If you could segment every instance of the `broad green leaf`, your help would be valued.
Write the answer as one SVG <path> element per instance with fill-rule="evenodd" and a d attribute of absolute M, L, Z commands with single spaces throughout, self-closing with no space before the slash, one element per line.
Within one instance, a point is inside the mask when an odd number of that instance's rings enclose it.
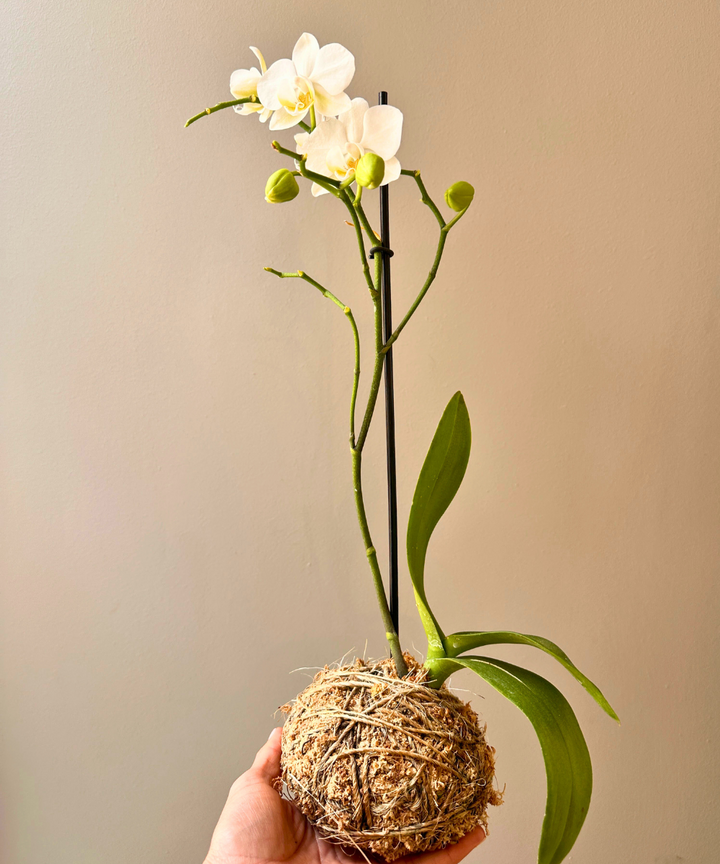
<path fill-rule="evenodd" d="M 409 569 L 421 618 L 428 637 L 428 656 L 443 656 L 445 652 L 442 631 L 427 602 L 424 585 L 424 569 L 428 543 L 435 527 L 454 497 L 464 477 L 470 453 L 471 433 L 469 417 L 462 394 L 458 391 L 447 405 L 434 436 L 418 479 L 409 518 L 407 536 L 407 552 Z"/>
<path fill-rule="evenodd" d="M 534 727 L 542 749 L 547 777 L 547 800 L 538 855 L 538 864 L 560 864 L 572 848 L 586 817 L 592 792 L 592 768 L 586 743 L 572 709 L 562 694 L 548 681 L 529 671 L 505 662 L 485 657 L 459 657 L 428 660 L 426 664 L 432 673 L 443 679 L 463 666 L 475 672 L 523 711 Z"/>
<path fill-rule="evenodd" d="M 463 631 L 448 635 L 445 640 L 445 646 L 448 656 L 453 657 L 478 647 L 496 644 L 523 644 L 535 647 L 549 654 L 559 661 L 583 686 L 607 714 L 619 723 L 619 718 L 598 687 L 577 668 L 566 654 L 554 643 L 542 637 L 518 633 L 511 631 Z"/>

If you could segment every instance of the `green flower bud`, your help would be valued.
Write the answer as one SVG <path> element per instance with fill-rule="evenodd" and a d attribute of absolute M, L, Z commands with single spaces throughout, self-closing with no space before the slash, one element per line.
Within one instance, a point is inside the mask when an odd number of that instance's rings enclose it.
<path fill-rule="evenodd" d="M 299 188 L 294 175 L 288 170 L 283 168 L 273 173 L 267 181 L 265 189 L 265 200 L 269 203 L 283 203 L 293 200 L 299 193 Z"/>
<path fill-rule="evenodd" d="M 355 179 L 359 186 L 374 189 L 381 185 L 385 172 L 385 163 L 383 158 L 376 154 L 372 153 L 365 153 L 358 162 L 355 171 Z"/>
<path fill-rule="evenodd" d="M 474 187 L 470 184 L 464 181 L 458 181 L 446 190 L 445 195 L 445 200 L 448 206 L 456 212 L 460 212 L 466 209 L 471 203 L 475 193 Z"/>

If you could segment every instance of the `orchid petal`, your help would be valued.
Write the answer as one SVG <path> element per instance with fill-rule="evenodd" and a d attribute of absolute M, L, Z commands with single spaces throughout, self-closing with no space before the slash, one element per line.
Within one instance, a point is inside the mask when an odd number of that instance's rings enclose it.
<path fill-rule="evenodd" d="M 302 132 L 295 135 L 294 139 L 296 143 L 296 149 L 298 154 L 302 155 L 307 153 L 306 144 L 310 133 L 306 132 Z"/>
<path fill-rule="evenodd" d="M 292 114 L 297 105 L 298 99 L 298 93 L 296 83 L 297 79 L 283 79 L 279 84 L 277 91 L 277 99 L 281 106 Z"/>
<path fill-rule="evenodd" d="M 307 169 L 317 174 L 320 174 L 327 177 L 332 177 L 327 164 L 327 151 L 312 150 L 308 153 L 305 162 Z"/>
<path fill-rule="evenodd" d="M 263 105 L 273 110 L 277 110 L 281 107 L 278 97 L 278 91 L 283 81 L 287 79 L 294 79 L 296 76 L 295 68 L 293 62 L 288 59 L 281 59 L 272 64 L 259 80 L 257 86 L 258 97 Z"/>
<path fill-rule="evenodd" d="M 385 161 L 385 173 L 381 185 L 387 185 L 388 183 L 398 179 L 401 173 L 401 165 L 399 161 L 396 157 L 393 157 Z"/>
<path fill-rule="evenodd" d="M 267 70 L 266 63 L 264 57 L 260 51 L 256 47 L 250 46 L 250 49 L 254 54 L 260 63 L 260 65 L 263 75 Z"/>
<path fill-rule="evenodd" d="M 329 118 L 318 124 L 305 143 L 306 148 L 306 152 L 322 151 L 325 154 L 333 145 L 337 145 L 344 149 L 348 142 L 347 136 L 342 122 L 334 118 Z"/>
<path fill-rule="evenodd" d="M 295 139 L 300 153 L 307 154 L 306 166 L 310 170 L 328 177 L 333 176 L 328 168 L 327 157 L 331 148 L 338 148 L 343 154 L 348 145 L 344 126 L 338 119 L 330 118 L 318 124 L 314 130 L 305 136 L 298 134 Z"/>
<path fill-rule="evenodd" d="M 328 190 L 327 190 L 320 186 L 316 183 L 312 183 L 311 192 L 314 197 L 318 197 L 325 194 L 328 194 Z"/>
<path fill-rule="evenodd" d="M 314 89 L 315 96 L 314 100 L 317 111 L 326 117 L 330 117 L 347 112 L 351 105 L 351 101 L 345 92 L 335 95 L 331 95 L 320 85 L 315 82 Z"/>
<path fill-rule="evenodd" d="M 286 129 L 298 124 L 306 115 L 307 111 L 296 114 L 290 114 L 286 109 L 281 107 L 275 111 L 270 121 L 269 126 L 269 130 L 281 130 Z"/>
<path fill-rule="evenodd" d="M 399 148 L 401 139 L 403 116 L 399 109 L 388 105 L 380 105 L 369 108 L 364 117 L 363 126 L 363 136 L 360 143 L 366 149 L 372 150 L 386 160 L 391 159 Z"/>
<path fill-rule="evenodd" d="M 261 76 L 259 71 L 254 67 L 250 69 L 238 69 L 233 72 L 230 79 L 230 91 L 237 99 L 250 97 L 257 94 L 257 84 Z"/>
<path fill-rule="evenodd" d="M 335 175 L 339 179 L 343 179 L 347 175 L 348 169 L 347 161 L 342 149 L 338 145 L 334 145 L 327 153 L 326 160 L 327 168 L 331 175 Z"/>
<path fill-rule="evenodd" d="M 352 80 L 355 70 L 355 58 L 348 50 L 338 43 L 331 43 L 322 47 L 316 57 L 312 71 L 312 80 L 326 90 L 330 95 L 336 95 L 345 90 Z"/>
<path fill-rule="evenodd" d="M 348 111 L 344 112 L 340 118 L 340 122 L 345 126 L 348 141 L 360 143 L 363 135 L 363 120 L 369 106 L 366 100 L 362 98 L 354 98 Z"/>
<path fill-rule="evenodd" d="M 297 71 L 296 74 L 303 77 L 310 78 L 319 52 L 319 44 L 316 38 L 311 34 L 304 32 L 298 40 L 292 52 L 292 61 Z"/>

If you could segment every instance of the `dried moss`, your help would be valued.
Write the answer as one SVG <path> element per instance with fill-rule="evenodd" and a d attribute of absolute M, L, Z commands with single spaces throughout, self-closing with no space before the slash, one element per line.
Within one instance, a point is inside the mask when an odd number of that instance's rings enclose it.
<path fill-rule="evenodd" d="M 501 804 L 501 795 L 494 787 L 494 749 L 485 742 L 485 731 L 472 709 L 444 688 L 434 689 L 427 686 L 427 670 L 407 653 L 409 676 L 399 680 L 392 660 L 369 664 L 357 659 L 354 665 L 321 670 L 307 689 L 282 710 L 288 714 L 282 738 L 282 780 L 286 794 L 327 840 L 358 851 L 374 853 L 390 862 L 406 854 L 444 848 L 480 825 L 487 830 L 487 806 Z"/>

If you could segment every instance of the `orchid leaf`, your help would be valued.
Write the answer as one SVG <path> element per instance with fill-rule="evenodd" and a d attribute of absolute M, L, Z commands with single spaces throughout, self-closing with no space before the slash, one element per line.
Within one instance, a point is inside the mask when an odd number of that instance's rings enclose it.
<path fill-rule="evenodd" d="M 485 657 L 459 657 L 430 659 L 426 664 L 432 673 L 443 680 L 461 667 L 469 668 L 485 680 L 525 713 L 535 729 L 541 746 L 547 775 L 547 800 L 538 855 L 538 864 L 560 864 L 572 848 L 586 818 L 592 791 L 592 768 L 588 749 L 576 718 L 566 699 L 552 684 L 534 673 L 505 662 Z"/>
<path fill-rule="evenodd" d="M 471 443 L 471 431 L 468 413 L 462 394 L 457 391 L 445 409 L 430 446 L 417 482 L 409 518 L 407 536 L 407 553 L 409 569 L 415 592 L 417 606 L 428 637 L 428 657 L 444 656 L 445 651 L 442 631 L 427 602 L 424 584 L 424 567 L 429 541 L 435 527 L 453 499 L 463 479 L 469 458 Z"/>
<path fill-rule="evenodd" d="M 557 659 L 582 685 L 599 705 L 608 715 L 619 723 L 619 718 L 598 687 L 577 668 L 566 654 L 554 643 L 542 637 L 518 633 L 511 631 L 463 631 L 448 635 L 445 640 L 445 645 L 448 656 L 455 657 L 465 652 L 481 646 L 500 644 L 523 644 L 538 648 Z"/>

